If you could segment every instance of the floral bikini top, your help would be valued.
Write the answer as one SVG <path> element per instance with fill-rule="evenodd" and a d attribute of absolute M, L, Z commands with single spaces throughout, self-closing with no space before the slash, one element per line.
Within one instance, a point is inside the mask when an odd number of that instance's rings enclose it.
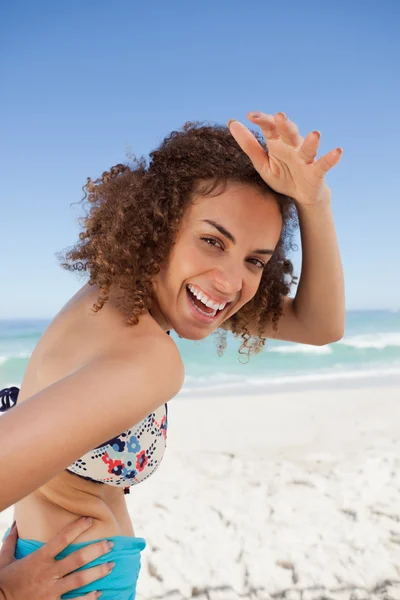
<path fill-rule="evenodd" d="M 166 447 L 168 414 L 168 405 L 164 404 L 149 415 L 143 420 L 126 431 L 106 441 L 84 455 L 68 467 L 66 471 L 92 481 L 124 488 L 124 493 L 130 493 L 130 487 L 143 481 L 155 472 L 161 462 Z M 12 387 L 0 390 L 0 414 L 16 405 L 20 388 Z"/>

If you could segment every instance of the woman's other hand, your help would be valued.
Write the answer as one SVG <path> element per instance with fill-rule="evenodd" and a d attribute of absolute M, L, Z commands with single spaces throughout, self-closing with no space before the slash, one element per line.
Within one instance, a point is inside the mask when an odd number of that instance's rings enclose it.
<path fill-rule="evenodd" d="M 66 526 L 44 545 L 30 555 L 18 560 L 14 558 L 16 544 L 18 537 L 15 521 L 0 550 L 0 600 L 59 600 L 61 595 L 97 580 L 109 574 L 108 565 L 104 564 L 74 573 L 72 572 L 110 551 L 106 541 L 97 542 L 79 549 L 62 559 L 56 560 L 56 556 L 69 545 L 91 525 L 85 518 L 81 518 Z M 75 600 L 93 600 L 102 594 L 96 592 L 92 592 L 80 597 Z"/>
<path fill-rule="evenodd" d="M 297 204 L 305 206 L 313 206 L 321 202 L 330 200 L 330 191 L 325 181 L 325 174 L 339 162 L 342 152 L 342 148 L 337 148 L 317 159 L 317 154 L 320 141 L 320 132 L 312 131 L 304 138 L 300 135 L 296 124 L 289 120 L 284 113 L 277 113 L 273 115 L 257 112 L 252 112 L 247 115 L 253 124 L 259 125 L 265 137 L 268 150 L 267 154 L 255 137 L 245 125 L 233 119 L 228 124 L 231 133 L 240 147 L 249 157 L 257 171 L 267 184 L 277 192 L 293 198 Z"/>

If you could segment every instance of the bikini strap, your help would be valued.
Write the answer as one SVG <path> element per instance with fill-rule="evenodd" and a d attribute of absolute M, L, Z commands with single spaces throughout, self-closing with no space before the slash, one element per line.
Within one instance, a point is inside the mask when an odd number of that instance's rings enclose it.
<path fill-rule="evenodd" d="M 9 409 L 16 405 L 19 392 L 19 388 L 12 386 L 14 387 L 6 388 L 0 391 L 0 413 L 4 412 Z"/>

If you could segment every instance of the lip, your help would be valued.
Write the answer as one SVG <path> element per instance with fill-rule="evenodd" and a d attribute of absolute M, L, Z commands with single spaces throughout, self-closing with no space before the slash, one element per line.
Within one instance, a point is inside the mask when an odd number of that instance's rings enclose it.
<path fill-rule="evenodd" d="M 192 314 L 201 322 L 208 324 L 212 324 L 218 321 L 221 315 L 223 315 L 230 303 L 227 304 L 222 311 L 217 312 L 216 316 L 211 316 L 209 317 L 199 312 L 192 303 L 189 295 L 189 291 L 186 287 L 186 296 L 188 304 Z"/>

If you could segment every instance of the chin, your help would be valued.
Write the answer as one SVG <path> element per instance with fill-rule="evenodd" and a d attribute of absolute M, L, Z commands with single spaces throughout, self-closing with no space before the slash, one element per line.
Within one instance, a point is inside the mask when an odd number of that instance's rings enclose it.
<path fill-rule="evenodd" d="M 219 325 L 208 328 L 204 328 L 204 329 L 192 327 L 191 328 L 187 327 L 178 326 L 176 327 L 172 326 L 173 331 L 180 337 L 184 339 L 195 341 L 200 341 L 206 338 L 210 335 L 217 329 L 218 329 Z"/>

